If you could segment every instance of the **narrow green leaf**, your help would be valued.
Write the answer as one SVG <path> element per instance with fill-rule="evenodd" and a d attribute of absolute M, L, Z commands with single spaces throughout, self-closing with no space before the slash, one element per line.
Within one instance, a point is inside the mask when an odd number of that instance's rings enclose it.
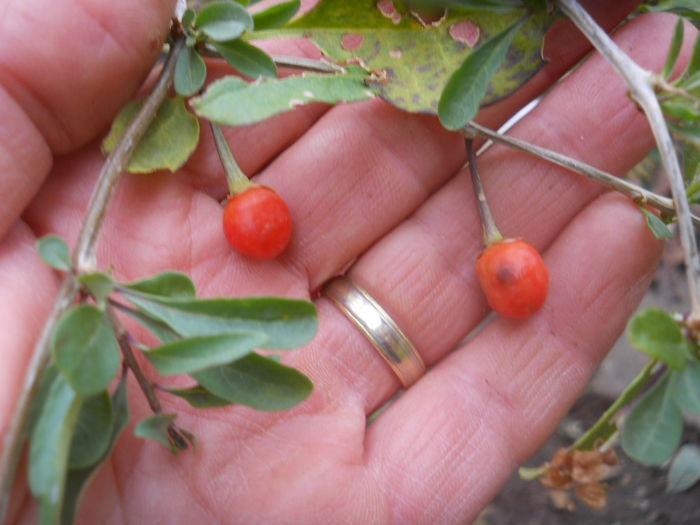
<path fill-rule="evenodd" d="M 112 434 L 113 418 L 112 400 L 106 390 L 93 396 L 85 398 L 81 406 L 71 444 L 69 458 L 69 468 L 78 469 L 88 467 L 98 462 L 104 455 L 109 445 Z"/>
<path fill-rule="evenodd" d="M 116 284 L 110 275 L 103 272 L 93 272 L 79 275 L 77 279 L 95 299 L 99 303 L 106 301 Z"/>
<path fill-rule="evenodd" d="M 317 329 L 316 307 L 307 301 L 273 297 L 233 298 L 219 298 L 195 300 L 160 298 L 162 297 L 129 294 L 129 300 L 149 315 L 165 323 L 184 338 L 234 333 L 245 331 L 261 332 L 267 335 L 270 340 L 262 347 L 270 349 L 286 349 L 298 347 L 310 341 Z"/>
<path fill-rule="evenodd" d="M 240 36 L 247 30 L 253 30 L 253 20 L 251 16 L 245 8 L 239 4 L 231 2 L 215 2 L 206 5 L 201 8 L 195 20 L 195 25 L 199 28 L 210 38 L 215 41 L 224 41 L 236 39 Z"/>
<path fill-rule="evenodd" d="M 195 10 L 191 8 L 187 8 L 184 13 L 182 17 L 182 24 L 185 28 L 189 28 L 193 23 L 195 19 L 196 14 Z"/>
<path fill-rule="evenodd" d="M 448 129 L 455 130 L 460 129 L 476 116 L 482 100 L 486 92 L 492 77 L 504 62 L 509 48 L 522 23 L 516 23 L 487 41 L 472 52 L 450 78 L 441 95 L 438 107 L 438 114 L 443 125 Z"/>
<path fill-rule="evenodd" d="M 682 492 L 690 488 L 700 480 L 700 447 L 693 444 L 686 444 L 680 448 L 671 463 L 667 478 L 666 493 L 677 493 Z"/>
<path fill-rule="evenodd" d="M 260 77 L 277 77 L 277 68 L 271 57 L 261 49 L 255 46 L 241 40 L 233 40 L 225 42 L 215 42 L 213 45 L 226 61 L 240 73 L 254 79 Z"/>
<path fill-rule="evenodd" d="M 674 97 L 661 103 L 661 106 L 664 112 L 673 117 L 683 120 L 689 120 L 691 121 L 700 119 L 700 107 L 691 100 L 678 97 Z"/>
<path fill-rule="evenodd" d="M 628 325 L 628 337 L 632 346 L 663 362 L 673 369 L 682 370 L 685 366 L 688 355 L 687 343 L 679 326 L 666 312 L 657 308 L 648 308 L 636 314 L 630 321 Z"/>
<path fill-rule="evenodd" d="M 81 398 L 71 387 L 69 383 L 60 374 L 55 377 L 44 406 L 31 438 L 29 454 L 29 485 L 32 492 L 40 501 L 40 523 L 55 523 L 60 515 L 65 483 L 71 439 L 80 408 Z"/>
<path fill-rule="evenodd" d="M 151 296 L 158 296 L 172 298 L 194 298 L 196 294 L 196 288 L 189 276 L 183 273 L 171 271 L 167 271 L 145 279 L 122 285 L 130 290 Z"/>
<path fill-rule="evenodd" d="M 645 216 L 647 225 L 656 238 L 661 239 L 668 239 L 673 238 L 673 234 L 665 223 L 655 214 L 644 207 L 640 206 L 640 209 Z"/>
<path fill-rule="evenodd" d="M 688 77 L 700 72 L 700 32 L 696 37 L 694 44 L 693 51 L 690 59 L 683 76 Z"/>
<path fill-rule="evenodd" d="M 105 314 L 94 306 L 84 304 L 72 308 L 65 313 L 58 322 L 52 338 L 52 356 L 57 367 L 77 392 L 84 395 L 93 395 L 107 388 L 108 384 L 118 371 L 120 362 L 120 352 L 111 326 Z"/>
<path fill-rule="evenodd" d="M 232 403 L 225 399 L 216 396 L 200 385 L 196 385 L 196 386 L 184 389 L 165 389 L 170 393 L 186 400 L 193 408 L 199 408 L 220 407 L 229 405 Z"/>
<path fill-rule="evenodd" d="M 679 18 L 676 23 L 669 50 L 662 72 L 662 76 L 667 79 L 670 77 L 676 64 L 683 41 L 684 35 L 684 26 L 683 19 Z"/>
<path fill-rule="evenodd" d="M 49 363 L 42 374 L 39 384 L 38 390 L 33 400 L 25 430 L 25 436 L 31 436 L 38 420 L 41 414 L 52 386 L 56 377 L 59 373 L 57 368 L 53 363 Z"/>
<path fill-rule="evenodd" d="M 207 390 L 217 396 L 232 402 L 252 407 L 259 410 L 270 411 L 285 410 L 293 407 L 305 400 L 311 393 L 313 386 L 308 378 L 296 370 L 285 366 L 257 354 L 251 353 L 229 365 L 212 368 L 193 374 L 194 378 Z"/>
<path fill-rule="evenodd" d="M 186 108 L 183 97 L 167 98 L 158 110 L 155 118 L 148 128 L 139 142 L 127 166 L 128 171 L 134 173 L 148 173 L 165 169 L 173 172 L 180 168 L 189 158 L 196 148 L 199 141 L 199 120 Z M 104 140 L 102 146 L 105 153 L 110 153 L 114 149 L 129 125 L 141 107 L 143 100 L 137 100 L 125 105 L 115 119 L 108 135 Z"/>
<path fill-rule="evenodd" d="M 69 470 L 66 481 L 63 507 L 61 515 L 61 525 L 72 525 L 75 520 L 75 515 L 85 489 L 88 483 L 100 466 L 110 455 L 118 439 L 128 422 L 129 418 L 129 413 L 127 395 L 127 386 L 126 375 L 119 382 L 111 398 L 113 419 L 109 444 L 102 457 L 92 465 L 86 468 Z"/>
<path fill-rule="evenodd" d="M 156 318 L 154 318 L 147 313 L 142 311 L 129 308 L 130 309 L 120 309 L 123 311 L 130 317 L 137 321 L 154 335 L 156 336 L 161 343 L 171 343 L 182 339 L 182 337 L 165 323 Z"/>
<path fill-rule="evenodd" d="M 622 430 L 622 446 L 625 453 L 640 463 L 654 465 L 659 464 L 670 458 L 680 443 L 683 426 L 682 413 L 676 404 L 669 386 L 669 376 L 667 375 L 644 396 L 626 417 Z"/>
<path fill-rule="evenodd" d="M 178 449 L 172 442 L 168 430 L 172 422 L 173 423 L 177 416 L 176 414 L 168 414 L 160 413 L 143 419 L 138 423 L 134 429 L 134 434 L 138 437 L 150 439 L 159 442 L 174 454 L 178 454 Z"/>
<path fill-rule="evenodd" d="M 253 15 L 254 26 L 255 30 L 264 30 L 279 27 L 285 24 L 292 19 L 299 9 L 301 4 L 300 0 L 292 0 L 274 5 L 260 12 Z"/>
<path fill-rule="evenodd" d="M 695 359 L 690 359 L 686 365 L 685 370 L 672 373 L 671 384 L 674 397 L 681 410 L 687 412 L 695 414 L 700 414 L 700 363 Z"/>
<path fill-rule="evenodd" d="M 229 363 L 245 355 L 266 342 L 268 338 L 264 333 L 258 332 L 245 331 L 230 334 L 189 338 L 165 345 L 159 347 L 146 352 L 145 355 L 161 374 L 165 375 L 191 373 L 210 367 Z"/>
<path fill-rule="evenodd" d="M 65 241 L 59 235 L 49 234 L 37 240 L 37 250 L 40 257 L 46 264 L 56 269 L 63 271 L 69 271 L 71 268 L 71 261 L 68 247 Z"/>
<path fill-rule="evenodd" d="M 174 80 L 174 85 L 176 92 L 180 95 L 185 97 L 190 96 L 199 91 L 204 84 L 206 77 L 206 65 L 203 59 L 193 47 L 187 46 L 181 52 L 176 65 Z"/>
<path fill-rule="evenodd" d="M 292 76 L 281 79 L 272 79 L 250 84 L 236 77 L 226 77 L 211 84 L 202 96 L 192 99 L 191 103 L 198 115 L 223 125 L 235 126 L 256 123 L 278 114 L 312 102 L 322 102 L 333 104 L 343 101 L 348 102 L 374 98 L 374 93 L 364 84 L 365 74 L 355 73 L 331 75 L 325 74 L 309 74 L 302 76 Z"/>
<path fill-rule="evenodd" d="M 700 29 L 700 7 L 698 4 L 697 0 L 664 0 L 655 2 L 655 5 L 649 5 L 648 3 L 639 7 L 640 10 L 646 12 L 670 12 L 688 18 L 694 25 Z"/>

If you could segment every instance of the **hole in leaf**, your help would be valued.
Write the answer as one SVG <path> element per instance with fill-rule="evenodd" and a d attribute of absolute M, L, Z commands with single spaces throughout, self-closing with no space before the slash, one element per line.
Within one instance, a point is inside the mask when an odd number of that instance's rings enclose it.
<path fill-rule="evenodd" d="M 349 33 L 342 36 L 341 45 L 345 50 L 351 51 L 359 48 L 363 44 L 364 40 L 364 35 L 360 34 L 353 33 Z"/>
<path fill-rule="evenodd" d="M 381 14 L 390 19 L 391 19 L 392 23 L 396 24 L 400 23 L 401 19 L 401 14 L 399 13 L 394 5 L 392 0 L 381 0 L 377 3 L 377 7 L 381 13 Z"/>
<path fill-rule="evenodd" d="M 456 41 L 463 43 L 472 48 L 478 43 L 480 36 L 480 27 L 468 20 L 464 20 L 453 24 L 449 29 L 450 36 Z"/>

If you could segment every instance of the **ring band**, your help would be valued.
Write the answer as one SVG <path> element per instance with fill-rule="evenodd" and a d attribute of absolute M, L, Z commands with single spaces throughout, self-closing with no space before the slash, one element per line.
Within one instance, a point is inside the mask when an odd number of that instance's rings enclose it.
<path fill-rule="evenodd" d="M 322 294 L 327 297 L 361 330 L 398 377 L 405 389 L 411 386 L 425 373 L 426 367 L 419 353 L 403 332 L 381 306 L 366 292 L 345 276 L 338 276 L 327 282 L 322 289 Z"/>

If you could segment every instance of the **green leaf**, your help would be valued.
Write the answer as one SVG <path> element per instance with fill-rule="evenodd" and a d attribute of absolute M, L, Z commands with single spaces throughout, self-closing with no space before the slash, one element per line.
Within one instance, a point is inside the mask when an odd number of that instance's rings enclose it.
<path fill-rule="evenodd" d="M 254 26 L 255 30 L 262 30 L 274 28 L 281 26 L 285 24 L 292 19 L 299 9 L 301 4 L 300 0 L 292 0 L 274 5 L 260 12 L 253 15 Z"/>
<path fill-rule="evenodd" d="M 191 373 L 214 366 L 229 363 L 245 355 L 265 343 L 268 339 L 264 333 L 258 332 L 245 331 L 223 335 L 207 336 L 190 338 L 164 345 L 146 352 L 145 355 L 161 374 L 165 375 Z"/>
<path fill-rule="evenodd" d="M 667 79 L 670 77 L 676 64 L 683 41 L 684 35 L 684 25 L 683 21 L 680 17 L 676 23 L 669 51 L 662 72 L 662 76 Z"/>
<path fill-rule="evenodd" d="M 686 444 L 680 448 L 671 463 L 667 478 L 666 493 L 677 493 L 682 492 L 690 488 L 700 480 L 700 447 L 693 444 Z"/>
<path fill-rule="evenodd" d="M 628 325 L 628 337 L 632 346 L 663 362 L 673 369 L 682 371 L 688 357 L 688 350 L 686 341 L 678 324 L 665 312 L 657 308 L 648 308 L 636 314 L 630 321 Z"/>
<path fill-rule="evenodd" d="M 682 77 L 688 77 L 700 72 L 700 32 L 696 37 L 694 44 L 693 51 L 691 57 L 685 70 Z"/>
<path fill-rule="evenodd" d="M 520 0 L 411 0 L 411 5 L 420 8 L 432 8 L 436 7 L 447 8 L 460 12 L 482 12 L 486 10 L 497 13 L 509 13 L 522 10 L 523 4 Z"/>
<path fill-rule="evenodd" d="M 215 41 L 224 41 L 236 39 L 240 36 L 247 30 L 253 30 L 253 19 L 246 9 L 237 3 L 229 2 L 216 2 L 205 5 L 201 8 L 195 20 L 195 25 L 199 28 L 210 38 Z"/>
<path fill-rule="evenodd" d="M 105 314 L 94 306 L 83 304 L 68 310 L 59 320 L 52 338 L 52 356 L 57 367 L 77 392 L 86 395 L 92 395 L 106 389 L 109 383 L 118 371 L 120 362 L 120 352 L 110 323 Z"/>
<path fill-rule="evenodd" d="M 60 374 L 55 377 L 44 406 L 31 438 L 29 453 L 29 485 L 32 492 L 40 501 L 40 514 L 39 523 L 45 524 L 55 523 L 60 515 L 63 498 L 71 439 L 80 408 L 81 398 L 71 387 L 69 383 Z"/>
<path fill-rule="evenodd" d="M 138 310 L 124 308 L 122 310 L 129 316 L 137 321 L 154 335 L 156 336 L 161 343 L 170 343 L 183 339 L 180 335 L 163 322 L 150 316 L 148 313 Z"/>
<path fill-rule="evenodd" d="M 75 520 L 75 515 L 85 489 L 88 483 L 100 466 L 110 455 L 118 439 L 128 422 L 129 416 L 126 375 L 124 375 L 119 382 L 111 398 L 113 418 L 109 443 L 101 458 L 89 467 L 69 470 L 66 480 L 64 502 L 61 517 L 61 525 L 72 525 Z"/>
<path fill-rule="evenodd" d="M 450 76 L 470 54 L 479 42 L 484 42 L 509 27 L 523 16 L 526 11 L 522 5 L 515 11 L 512 2 L 477 2 L 502 9 L 503 13 L 480 5 L 478 10 L 470 9 L 466 13 L 451 9 L 445 17 L 428 24 L 396 2 L 394 12 L 382 6 L 392 5 L 374 0 L 321 0 L 314 9 L 281 28 L 251 33 L 251 38 L 284 37 L 310 37 L 327 56 L 341 63 L 361 63 L 374 73 L 370 86 L 391 104 L 407 111 L 436 114 L 440 96 Z M 513 43 L 512 50 L 502 68 L 494 76 L 482 104 L 492 103 L 511 94 L 536 73 L 543 66 L 542 45 L 545 32 L 555 18 L 545 13 L 531 13 Z"/>
<path fill-rule="evenodd" d="M 698 5 L 697 0 L 662 0 L 653 3 L 656 5 L 643 5 L 639 7 L 640 11 L 647 12 L 670 12 L 688 18 L 696 27 L 700 28 L 700 8 Z"/>
<path fill-rule="evenodd" d="M 110 275 L 103 272 L 93 272 L 79 275 L 76 280 L 82 284 L 98 303 L 103 303 L 109 296 L 116 284 Z"/>
<path fill-rule="evenodd" d="M 333 104 L 343 101 L 348 102 L 373 98 L 374 94 L 364 83 L 365 74 L 351 74 L 332 75 L 324 74 L 309 74 L 302 76 L 292 76 L 281 79 L 264 80 L 250 84 L 236 77 L 226 77 L 211 84 L 202 96 L 192 99 L 191 104 L 198 115 L 223 125 L 237 126 L 259 122 L 277 114 L 289 111 L 299 106 L 314 102 L 323 102 Z"/>
<path fill-rule="evenodd" d="M 654 465 L 659 464 L 670 458 L 680 443 L 683 426 L 683 421 L 681 412 L 674 400 L 669 385 L 669 376 L 665 375 L 639 402 L 626 417 L 622 430 L 622 446 L 627 455 L 640 463 Z"/>
<path fill-rule="evenodd" d="M 453 130 L 460 129 L 473 119 L 478 111 L 482 99 L 486 93 L 492 77 L 504 62 L 509 48 L 521 24 L 516 23 L 482 44 L 470 54 L 459 68 L 451 76 L 441 95 L 438 107 L 438 114 L 443 125 L 447 128 Z"/>
<path fill-rule="evenodd" d="M 178 448 L 172 442 L 168 430 L 171 424 L 173 423 L 177 416 L 176 414 L 168 414 L 160 413 L 143 419 L 137 424 L 134 430 L 134 434 L 138 437 L 150 439 L 159 442 L 167 448 L 174 454 L 178 454 Z"/>
<path fill-rule="evenodd" d="M 692 100 L 679 97 L 676 97 L 666 100 L 661 103 L 661 106 L 664 112 L 673 117 L 683 120 L 687 120 L 691 121 L 700 119 L 700 105 L 695 104 Z"/>
<path fill-rule="evenodd" d="M 196 288 L 190 277 L 183 273 L 171 271 L 167 271 L 139 281 L 122 285 L 130 290 L 151 296 L 158 296 L 172 298 L 194 298 L 196 294 Z"/>
<path fill-rule="evenodd" d="M 49 234 L 37 240 L 37 250 L 40 257 L 45 263 L 53 268 L 63 271 L 69 271 L 71 268 L 71 261 L 68 247 L 65 241 L 59 235 Z"/>
<path fill-rule="evenodd" d="M 645 216 L 647 225 L 656 238 L 661 239 L 668 239 L 673 238 L 673 234 L 665 223 L 655 214 L 644 207 L 640 206 L 640 209 Z"/>
<path fill-rule="evenodd" d="M 681 371 L 673 373 L 671 379 L 671 387 L 673 391 L 674 398 L 682 411 L 688 412 L 696 414 L 700 414 L 700 363 L 695 359 L 690 359 L 686 365 L 685 369 Z"/>
<path fill-rule="evenodd" d="M 112 434 L 113 418 L 112 402 L 107 390 L 84 399 L 80 409 L 71 444 L 69 456 L 69 468 L 78 469 L 88 467 L 100 461 L 109 446 Z"/>
<path fill-rule="evenodd" d="M 177 93 L 182 96 L 186 97 L 194 94 L 199 91 L 204 84 L 207 72 L 205 62 L 198 52 L 192 47 L 186 46 L 181 52 L 177 61 L 174 79 L 174 86 Z"/>
<path fill-rule="evenodd" d="M 129 300 L 151 316 L 165 323 L 184 338 L 234 333 L 244 331 L 262 332 L 270 338 L 263 348 L 274 349 L 285 349 L 298 347 L 310 341 L 317 329 L 316 307 L 307 301 L 273 297 L 233 298 L 219 298 L 195 300 L 161 298 L 130 294 Z"/>
<path fill-rule="evenodd" d="M 196 385 L 196 386 L 184 389 L 165 389 L 170 393 L 186 400 L 193 408 L 199 408 L 220 407 L 229 405 L 232 403 L 225 399 L 216 396 L 200 385 Z"/>
<path fill-rule="evenodd" d="M 127 170 L 133 173 L 146 173 L 166 169 L 174 172 L 183 165 L 194 151 L 199 141 L 199 120 L 187 110 L 183 97 L 167 98 L 159 109 L 154 120 L 144 134 L 136 148 L 127 166 Z M 143 100 L 137 100 L 126 105 L 117 116 L 112 125 L 110 132 L 103 142 L 102 146 L 105 153 L 113 151 L 129 125 L 143 104 Z"/>
<path fill-rule="evenodd" d="M 182 23 L 183 27 L 188 28 L 192 25 L 195 19 L 196 14 L 195 10 L 191 8 L 187 8 L 183 14 L 182 19 Z"/>
<path fill-rule="evenodd" d="M 219 52 L 226 61 L 240 73 L 251 78 L 266 77 L 277 77 L 277 68 L 271 57 L 261 49 L 255 46 L 241 40 L 233 40 L 226 42 L 221 42 L 213 43 L 214 48 Z"/>
<path fill-rule="evenodd" d="M 289 409 L 304 401 L 310 394 L 313 388 L 311 381 L 301 373 L 257 354 L 251 353 L 229 365 L 212 368 L 193 374 L 194 378 L 206 389 L 218 397 L 263 411 L 273 411 Z"/>
<path fill-rule="evenodd" d="M 28 421 L 25 428 L 25 436 L 31 436 L 44 407 L 45 403 L 55 379 L 59 372 L 53 363 L 49 363 L 44 370 L 41 377 L 36 395 L 34 397 L 28 417 Z"/>

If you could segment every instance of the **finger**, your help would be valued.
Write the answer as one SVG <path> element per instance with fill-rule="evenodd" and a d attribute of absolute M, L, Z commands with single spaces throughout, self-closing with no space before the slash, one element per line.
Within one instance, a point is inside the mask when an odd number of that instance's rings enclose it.
<path fill-rule="evenodd" d="M 551 294 L 542 312 L 525 323 L 499 318 L 469 343 L 439 363 L 369 428 L 366 441 L 368 461 L 376 475 L 377 485 L 385 489 L 387 507 L 400 522 L 461 523 L 475 518 L 516 466 L 537 449 L 577 398 L 599 361 L 613 343 L 648 286 L 660 254 L 660 243 L 650 234 L 643 217 L 632 203 L 618 195 L 606 195 L 585 208 L 545 254 L 551 273 Z"/>
<path fill-rule="evenodd" d="M 168 27 L 174 0 L 153 0 L 145 5 L 141 0 L 131 0 L 115 4 L 94 0 L 84 0 L 77 2 L 44 2 L 40 0 L 27 0 L 23 2 L 13 2 L 3 7 L 0 39 L 0 146 L 0 195 L 11 196 L 0 209 L 0 238 L 4 235 L 33 195 L 50 169 L 52 154 L 66 152 L 81 146 L 106 126 L 110 118 L 138 87 L 157 57 Z"/>
<path fill-rule="evenodd" d="M 368 291 L 388 312 L 416 346 L 429 365 L 438 361 L 479 323 L 488 311 L 474 272 L 474 264 L 482 245 L 480 223 L 468 174 L 463 172 L 433 196 L 409 219 L 379 242 L 351 267 L 350 276 Z M 646 122 L 627 98 L 624 83 L 618 80 L 600 57 L 593 57 L 553 90 L 544 100 L 514 131 L 515 135 L 591 163 L 609 171 L 624 173 L 643 157 L 653 143 Z M 497 222 L 504 235 L 524 238 L 540 248 L 546 247 L 558 233 L 588 202 L 603 190 L 596 184 L 547 163 L 504 148 L 494 147 L 481 157 L 479 164 L 487 195 Z M 323 371 L 323 376 L 345 378 L 327 386 L 331 388 L 346 388 L 355 396 L 361 396 L 368 413 L 393 394 L 398 386 L 397 379 L 360 332 L 333 307 L 324 300 L 318 304 L 327 324 L 340 323 L 338 330 L 351 334 L 336 343 L 332 357 L 320 352 L 314 355 L 314 365 Z M 639 18 L 615 36 L 624 47 L 633 49 L 644 63 L 663 63 L 665 52 L 653 43 L 671 31 L 673 19 Z"/>

